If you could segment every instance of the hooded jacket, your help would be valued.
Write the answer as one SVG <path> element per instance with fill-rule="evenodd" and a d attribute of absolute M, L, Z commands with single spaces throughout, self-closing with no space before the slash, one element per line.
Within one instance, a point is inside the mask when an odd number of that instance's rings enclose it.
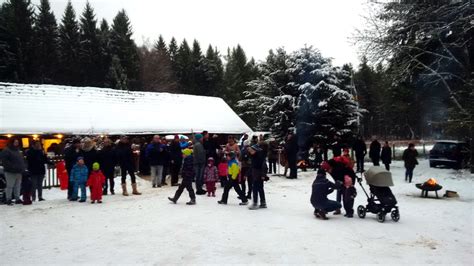
<path fill-rule="evenodd" d="M 44 150 L 31 148 L 26 152 L 26 157 L 28 165 L 28 170 L 31 175 L 43 175 L 46 173 L 45 168 L 45 164 L 52 164 L 52 163 L 47 157 L 43 151 Z"/>
<path fill-rule="evenodd" d="M 312 186 L 311 203 L 314 207 L 315 208 L 319 208 L 323 206 L 325 206 L 325 204 L 328 200 L 327 195 L 331 194 L 334 190 L 336 185 L 327 179 L 325 174 L 318 174 Z"/>

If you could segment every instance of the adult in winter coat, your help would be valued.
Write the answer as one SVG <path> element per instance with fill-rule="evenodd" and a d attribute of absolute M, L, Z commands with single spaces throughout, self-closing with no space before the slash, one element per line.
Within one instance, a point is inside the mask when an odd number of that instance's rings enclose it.
<path fill-rule="evenodd" d="M 84 158 L 84 162 L 86 166 L 88 169 L 89 175 L 92 171 L 92 164 L 98 161 L 98 153 L 95 146 L 95 142 L 91 139 L 87 137 L 83 139 L 82 148 L 82 157 Z"/>
<path fill-rule="evenodd" d="M 123 136 L 120 141 L 117 145 L 116 150 L 116 154 L 118 163 L 121 169 L 121 174 L 122 176 L 121 181 L 122 189 L 122 193 L 125 197 L 129 195 L 127 191 L 126 182 L 127 173 L 131 176 L 132 188 L 133 189 L 132 194 L 137 195 L 142 195 L 138 192 L 137 187 L 135 173 L 134 175 L 135 170 L 133 158 L 133 153 L 130 142 L 128 137 Z"/>
<path fill-rule="evenodd" d="M 297 177 L 297 157 L 298 149 L 297 140 L 293 133 L 289 132 L 287 136 L 284 148 L 285 154 L 288 162 L 288 166 L 290 170 L 290 174 L 289 179 L 296 179 Z"/>
<path fill-rule="evenodd" d="M 384 164 L 387 171 L 390 171 L 390 166 L 392 159 L 392 150 L 387 140 L 385 143 L 383 147 L 382 146 L 381 156 L 381 160 L 383 164 Z"/>
<path fill-rule="evenodd" d="M 207 191 L 203 189 L 204 180 L 203 182 L 203 175 L 204 169 L 206 162 L 206 153 L 202 144 L 202 140 L 203 138 L 202 134 L 196 134 L 195 137 L 195 142 L 193 146 L 193 155 L 194 167 L 196 186 L 196 194 L 200 195 L 204 195 Z"/>
<path fill-rule="evenodd" d="M 250 147 L 250 141 L 246 140 L 243 144 L 242 148 L 240 152 L 240 159 L 239 157 L 240 165 L 240 180 L 241 188 L 244 193 L 245 194 L 247 190 L 246 185 L 246 180 L 248 183 L 248 187 L 247 198 L 249 199 L 251 198 L 253 182 L 253 177 L 251 173 L 251 158 L 249 153 L 247 149 Z"/>
<path fill-rule="evenodd" d="M 374 139 L 370 145 L 369 156 L 370 157 L 372 161 L 374 166 L 379 166 L 380 157 L 381 149 L 381 145 L 378 141 L 377 139 Z"/>
<path fill-rule="evenodd" d="M 170 171 L 170 160 L 171 162 L 170 155 L 170 150 L 168 142 L 164 137 L 162 140 L 163 149 L 163 153 L 164 161 L 162 174 L 161 185 L 167 186 L 166 180 L 166 176 L 167 177 Z"/>
<path fill-rule="evenodd" d="M 11 206 L 12 202 L 12 192 L 14 195 L 16 204 L 20 204 L 23 203 L 20 197 L 20 193 L 22 177 L 22 174 L 25 170 L 25 163 L 22 154 L 20 150 L 20 144 L 19 140 L 15 138 L 10 140 L 7 146 L 0 154 L 0 159 L 2 162 L 4 170 L 4 174 L 6 179 L 6 203 Z"/>
<path fill-rule="evenodd" d="M 213 135 L 212 138 L 211 138 L 209 133 L 207 131 L 203 131 L 203 146 L 206 152 L 206 159 L 211 158 L 211 157 L 215 159 L 217 158 L 217 153 L 218 147 L 217 140 L 216 142 L 217 135 Z"/>
<path fill-rule="evenodd" d="M 268 173 L 271 174 L 277 174 L 276 171 L 276 166 L 278 159 L 278 145 L 275 139 L 270 139 L 268 150 L 268 164 L 269 162 Z"/>
<path fill-rule="evenodd" d="M 357 178 L 357 177 L 354 171 L 342 162 L 342 160 L 337 160 L 338 156 L 336 159 L 332 159 L 327 162 L 322 164 L 321 168 L 329 173 L 333 178 L 337 185 L 338 183 L 337 190 L 336 201 L 341 204 L 343 191 L 342 190 L 342 185 L 344 182 L 344 177 L 347 175 L 351 177 L 353 185 Z M 336 215 L 341 214 L 340 208 L 337 208 L 334 214 Z"/>
<path fill-rule="evenodd" d="M 53 164 L 48 158 L 43 150 L 39 141 L 35 141 L 30 148 L 26 153 L 27 164 L 30 177 L 32 184 L 32 201 L 36 201 L 36 190 L 38 193 L 38 200 L 43 201 L 44 199 L 42 193 L 42 186 L 46 171 L 45 170 L 45 165 L 47 164 L 53 167 Z"/>
<path fill-rule="evenodd" d="M 364 158 L 367 153 L 367 150 L 365 142 L 362 137 L 363 136 L 358 136 L 353 145 L 353 149 L 355 153 L 356 161 L 356 171 L 359 172 L 364 172 Z"/>
<path fill-rule="evenodd" d="M 334 138 L 334 142 L 331 148 L 332 148 L 333 158 L 336 157 L 341 156 L 342 152 L 342 148 L 345 146 L 341 143 L 341 138 L 337 135 L 335 135 Z"/>
<path fill-rule="evenodd" d="M 175 135 L 173 140 L 169 147 L 170 153 L 170 163 L 171 185 L 173 186 L 177 186 L 178 184 L 179 176 L 179 172 L 181 167 L 182 161 L 182 150 L 179 141 L 179 136 Z"/>
<path fill-rule="evenodd" d="M 413 143 L 410 143 L 407 149 L 404 150 L 402 158 L 404 160 L 404 164 L 406 169 L 405 176 L 405 180 L 409 182 L 410 184 L 412 181 L 414 168 L 418 163 L 417 159 L 418 153 Z"/>
<path fill-rule="evenodd" d="M 343 206 L 339 202 L 327 199 L 327 196 L 333 192 L 336 186 L 335 184 L 331 182 L 326 178 L 326 174 L 324 170 L 319 169 L 315 180 L 312 185 L 311 203 L 314 208 L 314 215 L 318 218 L 323 219 L 327 219 L 326 215 L 327 213 L 341 208 Z"/>
<path fill-rule="evenodd" d="M 195 167 L 194 167 L 192 151 L 191 149 L 184 149 L 182 153 L 184 157 L 182 169 L 182 181 L 177 190 L 174 197 L 167 197 L 170 201 L 176 204 L 177 201 L 180 197 L 185 188 L 189 192 L 190 201 L 185 204 L 190 205 L 196 205 L 196 197 L 192 185 L 193 179 L 195 175 L 194 171 Z"/>
<path fill-rule="evenodd" d="M 106 178 L 106 182 L 104 183 L 103 192 L 104 195 L 107 195 L 108 188 L 110 188 L 110 192 L 113 196 L 115 193 L 114 189 L 115 181 L 114 183 L 115 173 L 115 167 L 117 164 L 117 160 L 114 148 L 110 139 L 106 138 L 103 142 L 103 147 L 98 153 L 98 161 L 100 165 L 100 169 Z"/>
<path fill-rule="evenodd" d="M 83 152 L 81 149 L 81 144 L 80 139 L 73 139 L 72 144 L 70 147 L 66 148 L 64 152 L 65 156 L 65 162 L 66 170 L 68 174 L 69 179 L 70 177 L 72 168 L 76 163 L 78 158 L 83 156 Z M 66 197 L 70 200 L 72 196 L 73 190 L 73 185 L 69 181 L 68 186 L 68 197 Z"/>
<path fill-rule="evenodd" d="M 251 157 L 251 172 L 253 183 L 252 187 L 253 197 L 253 204 L 248 208 L 252 210 L 262 208 L 267 208 L 264 187 L 264 183 L 265 175 L 264 171 L 265 159 L 267 151 L 264 150 L 261 146 L 261 144 L 251 145 L 247 150 Z M 260 196 L 260 206 L 258 206 L 258 200 Z"/>
<path fill-rule="evenodd" d="M 161 143 L 161 139 L 159 135 L 155 135 L 151 143 L 147 145 L 146 152 L 146 156 L 150 166 L 152 183 L 152 187 L 161 187 L 163 171 L 164 166 L 165 162 L 165 155 L 164 150 L 166 146 Z"/>

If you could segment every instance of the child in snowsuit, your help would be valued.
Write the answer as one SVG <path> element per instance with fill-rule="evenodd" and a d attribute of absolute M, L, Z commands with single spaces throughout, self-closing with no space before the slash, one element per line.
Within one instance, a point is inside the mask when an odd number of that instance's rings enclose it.
<path fill-rule="evenodd" d="M 204 169 L 204 181 L 206 184 L 206 189 L 209 197 L 210 197 L 212 193 L 212 197 L 215 197 L 216 185 L 216 183 L 219 179 L 218 170 L 216 166 L 214 165 L 214 161 L 213 157 L 209 157 L 208 159 L 208 163 Z"/>
<path fill-rule="evenodd" d="M 93 204 L 97 201 L 98 203 L 102 203 L 102 196 L 103 192 L 102 190 L 105 183 L 105 177 L 101 172 L 99 163 L 95 162 L 92 166 L 92 173 L 91 173 L 87 182 L 87 186 L 89 186 L 91 191 L 91 203 Z"/>
<path fill-rule="evenodd" d="M 167 197 L 171 202 L 176 203 L 179 198 L 186 187 L 189 194 L 190 201 L 185 204 L 190 205 L 196 205 L 196 200 L 195 193 L 192 186 L 194 175 L 195 174 L 194 170 L 194 166 L 192 153 L 192 149 L 187 148 L 182 151 L 184 158 L 182 168 L 182 181 L 177 190 L 174 197 Z"/>
<path fill-rule="evenodd" d="M 228 170 L 228 165 L 225 156 L 222 156 L 221 160 L 218 166 L 218 171 L 221 187 L 224 187 L 227 180 Z"/>
<path fill-rule="evenodd" d="M 227 204 L 228 196 L 230 189 L 233 188 L 237 193 L 242 201 L 239 205 L 247 205 L 248 201 L 247 198 L 244 193 L 241 189 L 239 185 L 239 181 L 238 176 L 239 178 L 240 169 L 239 165 L 236 159 L 236 155 L 232 150 L 228 155 L 228 180 L 226 183 L 222 197 L 222 199 L 217 203 L 222 204 Z"/>
<path fill-rule="evenodd" d="M 88 171 L 87 167 L 84 163 L 84 161 L 83 157 L 78 157 L 77 162 L 73 167 L 71 171 L 70 178 L 70 182 L 72 183 L 73 191 L 71 199 L 71 201 L 77 201 L 78 197 L 78 193 L 79 187 L 81 190 L 81 197 L 79 201 L 80 202 L 85 202 L 87 197 L 86 192 L 86 185 L 88 177 Z"/>
<path fill-rule="evenodd" d="M 352 218 L 354 212 L 353 208 L 354 204 L 354 200 L 357 194 L 356 191 L 355 187 L 354 187 L 352 178 L 348 175 L 344 175 L 344 182 L 342 191 L 344 208 L 346 213 L 344 216 L 348 218 Z"/>

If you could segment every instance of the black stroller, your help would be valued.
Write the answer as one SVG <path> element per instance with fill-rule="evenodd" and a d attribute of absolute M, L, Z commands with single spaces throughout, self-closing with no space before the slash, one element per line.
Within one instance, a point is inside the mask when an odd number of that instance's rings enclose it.
<path fill-rule="evenodd" d="M 400 218 L 399 208 L 396 206 L 397 202 L 389 186 L 393 186 L 392 176 L 390 172 L 381 167 L 374 166 L 364 173 L 366 181 L 370 188 L 370 197 L 359 179 L 359 183 L 368 199 L 368 204 L 365 206 L 359 205 L 357 209 L 357 213 L 360 218 L 365 218 L 367 212 L 376 214 L 377 220 L 382 223 L 385 221 L 386 214 L 391 213 L 391 217 L 393 221 L 398 222 Z"/>

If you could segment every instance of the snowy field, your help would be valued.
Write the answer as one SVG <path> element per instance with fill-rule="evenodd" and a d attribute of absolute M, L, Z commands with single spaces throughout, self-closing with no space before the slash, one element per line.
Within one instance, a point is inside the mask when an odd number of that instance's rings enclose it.
<path fill-rule="evenodd" d="M 58 189 L 44 191 L 47 201 L 28 206 L 0 206 L 0 264 L 55 264 L 62 265 L 87 263 L 92 264 L 251 264 L 296 264 L 337 263 L 366 264 L 370 263 L 411 264 L 439 263 L 473 265 L 473 175 L 466 171 L 460 172 L 449 169 L 430 169 L 424 159 L 415 170 L 414 182 L 421 182 L 433 176 L 444 187 L 440 195 L 447 189 L 457 191 L 462 197 L 446 199 L 420 198 L 420 191 L 411 184 L 404 183 L 402 162 L 395 162 L 392 166 L 396 185 L 393 190 L 399 202 L 401 220 L 397 224 L 389 219 L 383 224 L 376 222 L 375 215 L 370 214 L 364 219 L 329 215 L 330 220 L 322 221 L 314 218 L 309 200 L 314 171 L 303 173 L 296 181 L 274 176 L 266 185 L 268 209 L 252 211 L 238 205 L 235 193 L 231 192 L 228 206 L 221 206 L 216 203 L 218 199 L 198 195 L 197 206 L 187 206 L 183 203 L 188 200 L 186 191 L 177 205 L 170 204 L 166 197 L 173 195 L 175 188 L 168 187 L 153 189 L 148 181 L 140 179 L 139 186 L 144 195 L 125 197 L 120 195 L 105 196 L 103 205 L 84 203 L 71 203 L 65 200 L 65 192 Z M 365 204 L 366 198 L 358 185 L 358 195 L 355 205 Z"/>

